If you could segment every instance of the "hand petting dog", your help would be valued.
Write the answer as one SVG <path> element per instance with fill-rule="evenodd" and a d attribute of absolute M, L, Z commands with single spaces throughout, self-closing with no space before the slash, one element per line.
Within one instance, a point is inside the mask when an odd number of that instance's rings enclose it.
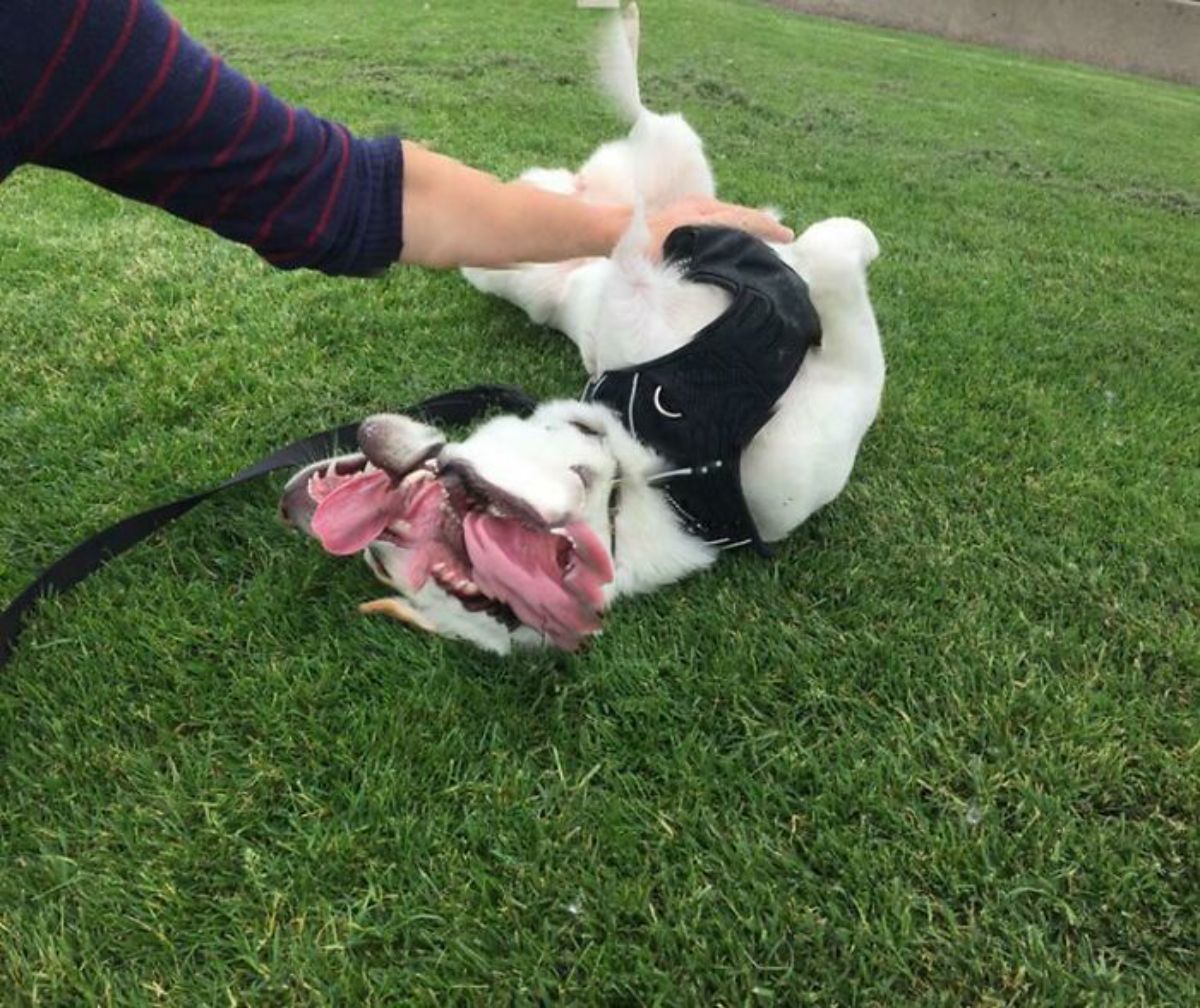
<path fill-rule="evenodd" d="M 542 263 L 609 254 L 631 223 L 633 208 L 629 203 L 601 204 L 587 202 L 576 194 L 557 194 L 520 182 L 507 182 L 405 140 L 402 262 L 441 268 L 461 266 L 503 266 L 518 262 Z M 792 232 L 767 213 L 694 193 L 651 215 L 647 224 L 655 248 L 674 228 L 686 224 L 713 224 L 740 228 L 766 240 L 784 242 L 792 240 Z M 528 221 L 538 221 L 538 227 L 528 227 Z"/>

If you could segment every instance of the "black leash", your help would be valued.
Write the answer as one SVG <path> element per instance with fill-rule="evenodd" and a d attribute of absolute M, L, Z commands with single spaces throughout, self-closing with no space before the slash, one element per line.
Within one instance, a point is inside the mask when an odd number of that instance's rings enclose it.
<path fill-rule="evenodd" d="M 303 466 L 343 451 L 355 442 L 358 423 L 350 423 L 299 439 L 246 467 L 216 487 L 141 512 L 121 520 L 86 539 L 44 571 L 0 615 L 0 668 L 9 660 L 21 631 L 25 615 L 46 595 L 64 592 L 94 571 L 215 494 L 280 469 Z M 518 388 L 500 385 L 476 385 L 429 398 L 400 412 L 426 422 L 455 425 L 469 423 L 492 408 L 529 415 L 537 402 Z"/>

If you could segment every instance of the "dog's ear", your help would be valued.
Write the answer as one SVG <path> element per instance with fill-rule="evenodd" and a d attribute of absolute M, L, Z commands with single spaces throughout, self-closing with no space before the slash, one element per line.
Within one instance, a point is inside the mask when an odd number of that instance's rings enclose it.
<path fill-rule="evenodd" d="M 358 445 L 371 461 L 395 474 L 407 473 L 435 454 L 445 444 L 446 438 L 437 428 L 400 414 L 376 414 L 363 421 L 358 430 Z"/>

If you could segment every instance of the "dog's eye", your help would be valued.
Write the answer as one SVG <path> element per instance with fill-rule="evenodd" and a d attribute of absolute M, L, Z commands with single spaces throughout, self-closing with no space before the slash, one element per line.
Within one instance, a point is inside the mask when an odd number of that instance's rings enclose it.
<path fill-rule="evenodd" d="M 602 432 L 591 426 L 580 421 L 573 420 L 569 423 L 586 436 L 595 437 L 602 437 Z"/>

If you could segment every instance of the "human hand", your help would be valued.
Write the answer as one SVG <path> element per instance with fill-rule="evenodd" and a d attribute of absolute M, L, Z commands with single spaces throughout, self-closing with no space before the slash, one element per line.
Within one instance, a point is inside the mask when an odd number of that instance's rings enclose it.
<path fill-rule="evenodd" d="M 780 223 L 768 213 L 702 196 L 689 196 L 673 204 L 665 210 L 650 216 L 647 221 L 652 253 L 657 256 L 661 253 L 663 243 L 669 234 L 678 227 L 688 225 L 707 225 L 733 227 L 746 231 L 764 240 L 785 243 L 794 240 L 794 232 Z"/>

